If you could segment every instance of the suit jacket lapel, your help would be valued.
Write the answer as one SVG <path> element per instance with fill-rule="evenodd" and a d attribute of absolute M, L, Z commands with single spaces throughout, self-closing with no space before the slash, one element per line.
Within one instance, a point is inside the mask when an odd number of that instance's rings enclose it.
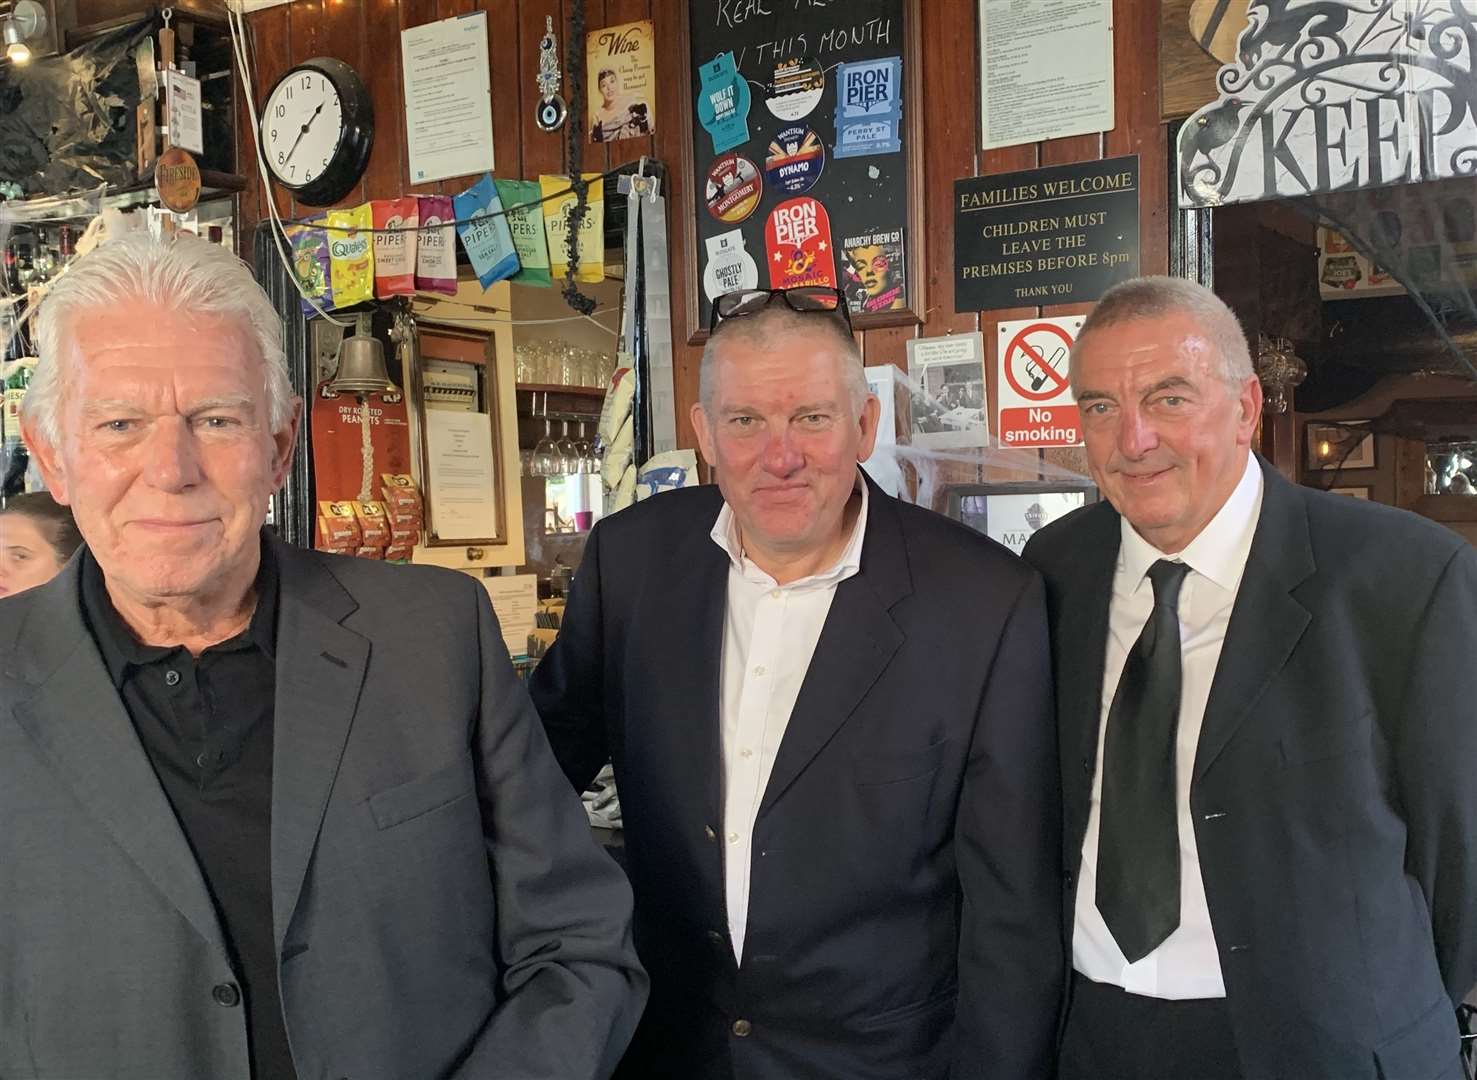
<path fill-rule="evenodd" d="M 652 603 L 651 618 L 671 651 L 671 662 L 660 683 L 648 689 L 653 715 L 669 718 L 667 722 L 647 728 L 668 743 L 662 750 L 684 766 L 666 774 L 671 783 L 692 784 L 690 795 L 679 804 L 701 806 L 707 822 L 721 821 L 721 746 L 720 723 L 721 669 L 729 558 L 710 537 L 711 521 L 692 535 L 684 548 L 674 553 L 674 566 L 683 567 L 684 584 L 666 590 Z M 713 513 L 715 519 L 722 502 L 715 498 Z"/>
<path fill-rule="evenodd" d="M 911 576 L 899 516 L 893 501 L 867 478 L 870 490 L 868 519 L 859 572 L 837 586 L 834 598 L 783 738 L 758 813 L 766 814 L 856 709 L 904 641 L 904 635 L 889 614 L 890 607 L 911 591 Z"/>
<path fill-rule="evenodd" d="M 291 921 L 358 703 L 371 649 L 366 639 L 340 624 L 358 605 L 317 558 L 273 541 L 280 571 L 281 593 L 278 612 L 271 837 L 271 862 L 274 926 L 279 951 Z"/>
<path fill-rule="evenodd" d="M 80 602 L 80 561 L 76 559 L 47 588 L 54 595 L 44 604 L 35 602 L 20 634 L 29 668 L 16 674 L 36 684 L 36 693 L 12 706 L 15 718 L 75 797 L 182 916 L 222 956 L 227 955 L 214 907 L 191 849 L 82 618 Z"/>
<path fill-rule="evenodd" d="M 1086 826 L 1100 726 L 1110 602 L 1121 537 L 1120 517 L 1105 503 L 1087 519 L 1079 560 L 1058 596 L 1052 596 L 1051 611 L 1057 622 L 1055 665 L 1058 699 L 1059 737 L 1069 842 L 1078 848 Z"/>
<path fill-rule="evenodd" d="M 1210 692 L 1195 762 L 1194 779 L 1199 780 L 1233 736 L 1276 674 L 1281 670 L 1311 620 L 1311 614 L 1290 593 L 1316 570 L 1305 507 L 1293 487 L 1263 460 L 1264 491 L 1261 513 Z"/>

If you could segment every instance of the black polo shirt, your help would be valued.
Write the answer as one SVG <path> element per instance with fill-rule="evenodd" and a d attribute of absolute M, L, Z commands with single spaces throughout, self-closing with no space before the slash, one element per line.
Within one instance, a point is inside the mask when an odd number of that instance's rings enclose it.
<path fill-rule="evenodd" d="M 108 671 L 192 849 L 215 906 L 245 1008 L 254 1080 L 295 1080 L 280 1001 L 272 913 L 270 848 L 278 570 L 265 541 L 255 589 L 258 604 L 246 631 L 208 649 L 195 659 L 186 648 L 140 645 L 110 602 L 99 565 L 84 547 L 81 572 L 82 610 Z M 237 1004 L 226 990 L 215 999 L 227 1008 Z"/>

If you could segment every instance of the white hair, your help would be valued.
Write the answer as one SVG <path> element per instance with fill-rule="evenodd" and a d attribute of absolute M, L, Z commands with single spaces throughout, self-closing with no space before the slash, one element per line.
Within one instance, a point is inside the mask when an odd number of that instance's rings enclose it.
<path fill-rule="evenodd" d="M 1108 290 L 1086 318 L 1073 349 L 1074 358 L 1083 341 L 1095 330 L 1127 322 L 1179 314 L 1192 319 L 1214 351 L 1218 375 L 1231 389 L 1239 389 L 1244 381 L 1255 374 L 1246 336 L 1234 312 L 1209 288 L 1187 279 L 1159 276 L 1146 276 L 1125 281 Z M 1077 365 L 1072 363 L 1069 376 L 1074 391 L 1078 389 Z"/>
<path fill-rule="evenodd" d="M 22 404 L 23 413 L 45 440 L 55 445 L 60 439 L 60 404 L 70 366 L 77 360 L 69 335 L 75 319 L 86 310 L 129 304 L 142 304 L 239 320 L 254 338 L 264 364 L 265 394 L 271 431 L 280 432 L 291 422 L 295 400 L 282 343 L 281 319 L 246 264 L 222 246 L 184 234 L 162 240 L 141 229 L 104 243 L 78 259 L 51 286 L 40 305 L 35 327 L 40 362 Z"/>
<path fill-rule="evenodd" d="M 787 334 L 808 333 L 822 334 L 833 343 L 842 371 L 854 417 L 859 417 L 870 390 L 863 367 L 860 350 L 838 315 L 820 312 L 796 312 L 781 303 L 774 303 L 753 314 L 722 320 L 706 342 L 701 358 L 699 376 L 699 401 L 705 411 L 710 412 L 716 388 L 715 368 L 719 350 L 725 342 L 743 342 L 762 348 L 772 345 L 776 339 Z"/>

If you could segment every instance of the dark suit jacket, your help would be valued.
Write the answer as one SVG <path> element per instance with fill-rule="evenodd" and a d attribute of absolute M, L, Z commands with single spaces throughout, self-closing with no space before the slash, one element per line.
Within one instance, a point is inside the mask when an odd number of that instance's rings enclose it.
<path fill-rule="evenodd" d="M 276 545 L 280 582 L 276 659 L 271 884 L 284 1012 L 299 1080 L 421 1080 L 496 1077 L 566 1080 L 609 1076 L 634 1029 L 646 988 L 629 935 L 630 893 L 615 864 L 595 846 L 510 664 L 483 589 L 463 574 L 331 556 Z M 53 583 L 0 601 L 0 1078 L 18 1080 L 247 1080 L 245 1009 L 216 1004 L 211 989 L 234 979 L 212 903 L 186 841 L 81 617 L 76 559 Z"/>
<path fill-rule="evenodd" d="M 1453 533 L 1409 513 L 1292 485 L 1262 461 L 1266 494 L 1213 684 L 1196 757 L 1190 799 L 1200 863 L 1243 1074 L 1250 1080 L 1459 1079 L 1453 1006 L 1477 981 L 1477 756 L 1477 553 Z M 1067 867 L 1079 868 L 1095 767 L 1110 594 L 1120 538 L 1120 518 L 1106 501 L 1076 512 L 1033 536 L 1024 554 L 1046 577 L 1057 675 Z M 1069 875 L 1063 914 L 1070 939 L 1075 899 Z"/>
<path fill-rule="evenodd" d="M 535 673 L 531 688 L 560 762 L 581 789 L 613 757 L 637 906 L 637 946 L 653 980 L 653 998 L 625 1072 L 641 1080 L 934 1080 L 946 1076 L 1037 1079 L 1048 1071 L 1060 992 L 1058 810 L 1044 606 L 1038 576 L 1002 548 L 962 526 L 884 495 L 873 486 L 860 572 L 839 586 L 782 743 L 755 827 L 751 895 L 742 967 L 735 964 L 727 930 L 721 836 L 720 668 L 729 559 L 709 535 L 722 504 L 716 487 L 662 494 L 599 523 L 589 541 L 557 642 Z"/>

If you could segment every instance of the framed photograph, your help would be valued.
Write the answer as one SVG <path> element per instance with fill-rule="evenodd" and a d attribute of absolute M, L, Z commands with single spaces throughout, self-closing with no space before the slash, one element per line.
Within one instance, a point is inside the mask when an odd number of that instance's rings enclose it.
<path fill-rule="evenodd" d="M 1311 470 L 1336 469 L 1363 469 L 1376 467 L 1375 444 L 1374 434 L 1366 429 L 1367 421 L 1350 421 L 1333 424 L 1317 423 L 1306 423 L 1307 467 Z"/>
<path fill-rule="evenodd" d="M 1351 486 L 1335 487 L 1328 489 L 1331 493 L 1349 496 L 1355 498 L 1367 500 L 1372 500 L 1372 487 L 1367 485 L 1365 486 Z"/>
<path fill-rule="evenodd" d="M 950 485 L 946 490 L 945 514 L 1000 543 L 1019 555 L 1032 534 L 1049 523 L 1098 499 L 1097 489 L 1091 485 L 1078 486 L 1054 482 Z"/>
<path fill-rule="evenodd" d="M 986 446 L 990 440 L 985 416 L 986 394 L 984 367 L 985 354 L 982 333 L 973 332 L 930 338 L 911 338 L 906 343 L 909 376 L 915 384 L 910 399 L 911 444 L 915 446 L 934 449 Z"/>

